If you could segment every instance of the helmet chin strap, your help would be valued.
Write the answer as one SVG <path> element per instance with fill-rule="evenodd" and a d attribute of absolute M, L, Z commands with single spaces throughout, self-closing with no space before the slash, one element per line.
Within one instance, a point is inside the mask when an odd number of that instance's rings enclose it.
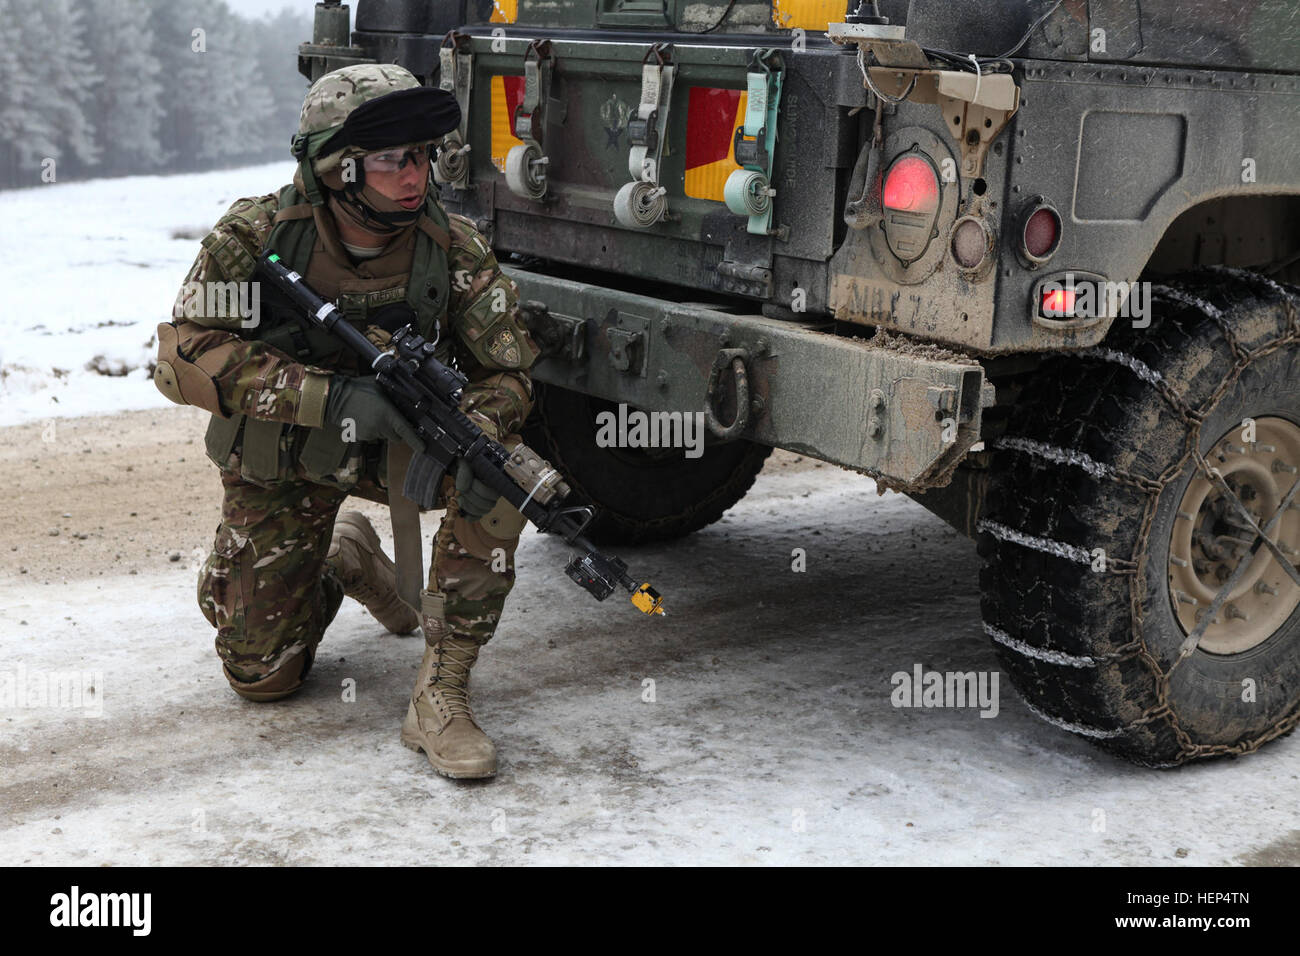
<path fill-rule="evenodd" d="M 416 222 L 422 212 L 422 205 L 412 210 L 403 207 L 395 201 L 383 196 L 364 183 L 347 183 L 342 190 L 329 190 L 331 197 L 337 200 L 337 206 L 358 226 L 370 232 L 380 235 L 391 236 Z"/>
<path fill-rule="evenodd" d="M 366 182 L 364 171 L 359 160 L 355 166 L 356 180 L 342 182 L 342 189 L 334 189 L 329 177 L 322 183 L 333 202 L 334 208 L 346 215 L 358 227 L 379 236 L 391 236 L 413 225 L 423 212 L 423 203 L 414 209 L 407 209 L 396 201 L 381 194 Z M 426 198 L 431 185 L 432 175 L 431 169 L 424 188 Z"/>

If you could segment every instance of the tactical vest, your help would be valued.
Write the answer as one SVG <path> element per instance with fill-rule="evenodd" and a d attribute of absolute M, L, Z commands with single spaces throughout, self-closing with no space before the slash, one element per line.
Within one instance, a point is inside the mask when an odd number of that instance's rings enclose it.
<path fill-rule="evenodd" d="M 277 215 L 263 251 L 272 250 L 324 298 L 333 299 L 348 321 L 382 348 L 389 335 L 405 324 L 413 324 L 425 339 L 438 342 L 437 357 L 446 364 L 452 361 L 452 337 L 445 318 L 449 293 L 449 220 L 431 192 L 414 231 L 414 247 L 407 272 L 368 280 L 350 274 L 325 254 L 309 203 L 291 184 L 280 191 Z M 367 467 L 367 454 L 382 482 L 386 468 L 381 445 L 344 442 L 337 426 L 311 428 L 233 414 L 228 420 L 213 415 L 205 440 L 209 457 L 225 470 L 234 470 L 233 454 L 238 453 L 238 469 L 243 479 L 264 486 L 295 476 L 349 490 L 355 487 Z M 311 367 L 357 375 L 370 373 L 328 331 L 304 322 L 298 308 L 263 282 L 258 326 L 244 333 Z M 394 255 L 390 252 L 361 264 L 365 269 Z"/>

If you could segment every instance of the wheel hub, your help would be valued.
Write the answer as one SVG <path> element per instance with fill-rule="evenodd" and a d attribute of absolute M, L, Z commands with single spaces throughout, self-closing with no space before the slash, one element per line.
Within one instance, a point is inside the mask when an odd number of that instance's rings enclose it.
<path fill-rule="evenodd" d="M 1190 634 L 1202 623 L 1216 597 L 1226 588 L 1241 561 L 1249 562 L 1204 631 L 1198 647 L 1209 654 L 1239 654 L 1264 642 L 1288 619 L 1300 603 L 1300 589 L 1263 543 L 1252 557 L 1251 551 L 1259 536 L 1235 505 L 1234 498 L 1249 512 L 1255 525 L 1262 530 L 1275 515 L 1300 473 L 1300 426 L 1279 417 L 1262 417 L 1255 420 L 1254 443 L 1242 441 L 1243 427 L 1235 427 L 1207 452 L 1206 461 L 1221 474 L 1231 494 L 1198 470 L 1179 504 L 1170 543 L 1168 573 L 1171 606 L 1184 632 Z M 1300 499 L 1298 495 L 1267 536 L 1293 564 L 1300 555 Z"/>

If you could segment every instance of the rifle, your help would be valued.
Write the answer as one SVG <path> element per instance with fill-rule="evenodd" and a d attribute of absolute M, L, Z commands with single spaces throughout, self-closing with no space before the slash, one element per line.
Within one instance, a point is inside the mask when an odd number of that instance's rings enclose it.
<path fill-rule="evenodd" d="M 302 310 L 307 321 L 331 333 L 375 370 L 376 380 L 394 406 L 416 430 L 425 445 L 411 459 L 402 492 L 422 509 L 433 508 L 444 470 L 459 458 L 468 463 L 476 476 L 507 500 L 542 532 L 556 534 L 577 551 L 568 561 L 564 572 L 601 602 L 620 586 L 630 593 L 633 605 L 647 615 L 663 614 L 662 597 L 648 584 L 636 585 L 622 559 L 603 554 L 581 534 L 596 514 L 591 506 L 563 506 L 570 489 L 553 467 L 523 443 L 510 452 L 487 435 L 458 408 L 468 379 L 434 357 L 435 343 L 426 341 L 408 324 L 394 333 L 385 352 L 347 322 L 341 310 L 318 296 L 297 273 L 285 267 L 276 253 L 267 251 L 259 260 L 259 267 L 276 288 Z"/>

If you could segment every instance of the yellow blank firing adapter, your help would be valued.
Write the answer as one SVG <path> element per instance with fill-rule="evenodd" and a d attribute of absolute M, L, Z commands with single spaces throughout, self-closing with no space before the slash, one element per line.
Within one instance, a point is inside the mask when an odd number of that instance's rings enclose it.
<path fill-rule="evenodd" d="M 647 583 L 641 585 L 632 592 L 631 601 L 638 610 L 650 615 L 665 615 L 662 607 L 663 599 L 661 595 Z"/>

